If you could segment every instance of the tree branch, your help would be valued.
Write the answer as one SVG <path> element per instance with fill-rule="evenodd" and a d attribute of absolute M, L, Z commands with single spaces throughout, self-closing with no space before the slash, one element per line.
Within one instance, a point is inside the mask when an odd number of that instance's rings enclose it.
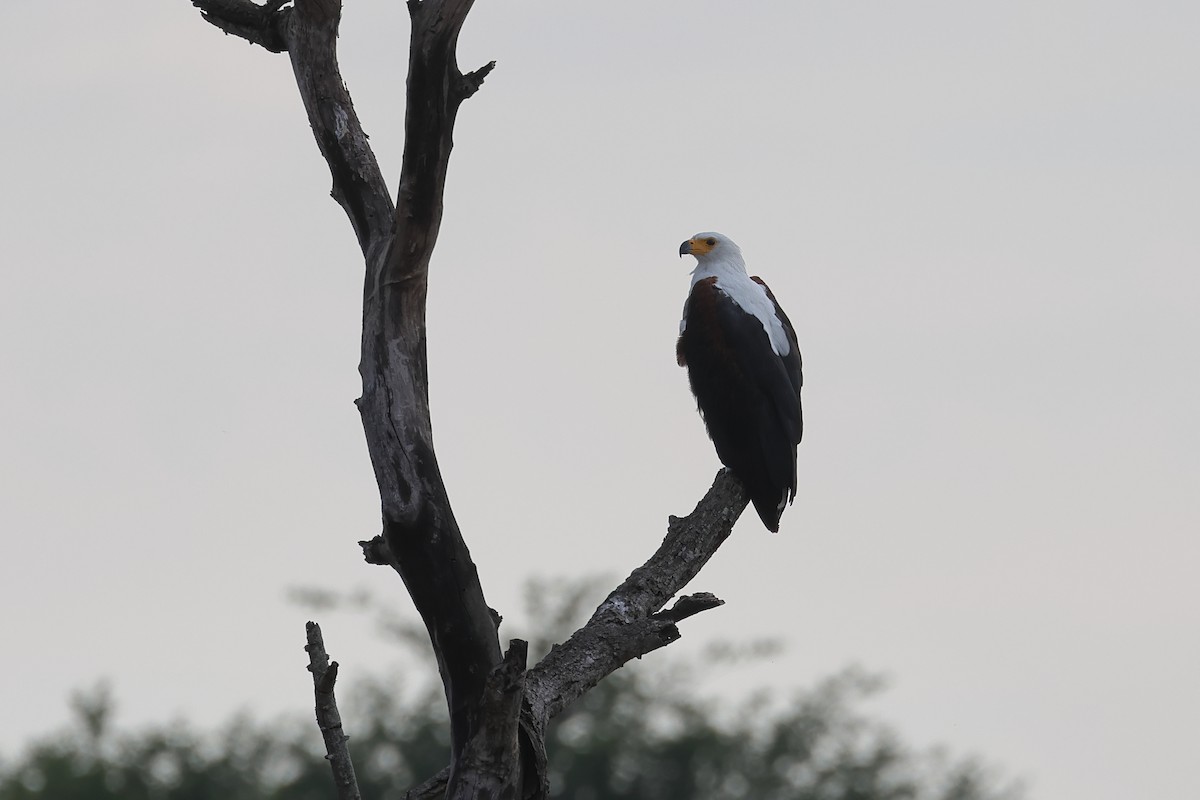
<path fill-rule="evenodd" d="M 606 598 L 593 614 L 590 620 L 564 643 L 556 646 L 529 673 L 526 679 L 526 699 L 532 719 L 541 727 L 629 659 L 639 657 L 680 638 L 675 622 L 723 602 L 708 594 L 682 598 L 671 611 L 659 613 L 665 603 L 693 578 L 727 538 L 749 499 L 739 480 L 728 470 L 723 469 L 691 514 L 683 518 L 670 517 L 667 535 L 657 551 Z"/>
<path fill-rule="evenodd" d="M 366 261 L 361 362 L 363 392 L 358 403 L 381 497 L 384 545 L 363 550 L 370 557 L 387 560 L 399 572 L 429 632 L 445 687 L 451 720 L 452 762 L 457 763 L 475 734 L 483 736 L 476 751 L 493 738 L 489 726 L 508 724 L 480 712 L 490 673 L 502 661 L 493 615 L 485 602 L 476 569 L 453 515 L 433 447 L 428 401 L 425 319 L 427 271 L 440 226 L 454 121 L 460 103 L 478 89 L 492 64 L 465 76 L 458 70 L 454 47 L 473 0 L 409 0 L 411 25 L 404 150 L 397 203 L 394 207 L 337 67 L 336 43 L 342 0 L 296 0 L 289 10 L 278 0 L 262 7 L 248 0 L 192 0 L 211 24 L 271 50 L 287 50 L 315 139 L 333 175 L 333 195 L 350 218 Z M 455 796 L 462 771 L 452 772 L 447 796 Z"/>
<path fill-rule="evenodd" d="M 262 7 L 248 0 L 191 0 L 192 4 L 201 10 L 203 19 L 228 34 L 239 36 L 252 44 L 257 44 L 272 52 L 282 52 L 287 49 L 286 24 L 291 10 L 281 10 L 286 0 L 273 0 Z"/>
<path fill-rule="evenodd" d="M 485 78 L 496 66 L 496 61 L 492 61 L 480 68 L 462 76 L 459 88 L 459 92 L 464 99 L 468 98 L 475 94 L 481 86 Z"/>
<path fill-rule="evenodd" d="M 678 622 L 706 610 L 721 606 L 725 602 L 711 593 L 705 592 L 680 597 L 671 609 L 661 611 L 651 616 L 654 619 Z"/>
<path fill-rule="evenodd" d="M 364 297 L 361 373 L 364 389 L 358 403 L 381 497 L 384 548 L 373 546 L 365 553 L 377 557 L 389 554 L 429 632 L 446 693 L 451 722 L 451 768 L 446 797 L 472 797 L 472 786 L 518 780 L 511 774 L 478 774 L 492 763 L 485 758 L 472 758 L 470 771 L 459 767 L 465 754 L 485 752 L 511 728 L 506 717 L 485 710 L 489 676 L 502 658 L 493 615 L 485 600 L 476 569 L 453 514 L 434 451 L 429 409 L 425 319 L 428 268 L 442 219 L 443 197 L 457 109 L 468 93 L 454 56 L 458 33 L 472 4 L 470 0 L 409 0 L 411 26 L 403 159 L 392 233 L 385 250 L 369 252 Z"/>
<path fill-rule="evenodd" d="M 347 744 L 349 738 L 344 732 L 334 693 L 339 663 L 329 661 L 324 645 L 319 625 L 311 621 L 306 624 L 307 642 L 305 649 L 310 656 L 308 670 L 312 673 L 314 685 L 316 718 L 324 739 L 327 752 L 326 759 L 330 762 L 339 800 L 361 800 L 353 765 Z"/>
<path fill-rule="evenodd" d="M 740 481 L 727 469 L 722 469 L 716 476 L 711 487 L 690 515 L 682 518 L 671 516 L 663 543 L 644 565 L 633 571 L 627 579 L 610 594 L 593 615 L 592 621 L 608 620 L 626 622 L 646 616 L 657 611 L 698 573 L 729 535 L 733 526 L 750 501 Z"/>
<path fill-rule="evenodd" d="M 407 5 L 411 21 L 408 85 L 405 125 L 405 145 L 395 219 L 395 239 L 377 279 L 376 288 L 409 284 L 423 296 L 430 258 L 439 232 L 443 209 L 443 194 L 453 140 L 452 135 L 457 112 L 462 101 L 475 92 L 495 62 L 465 76 L 458 69 L 455 51 L 458 35 L 474 0 L 410 0 Z"/>
<path fill-rule="evenodd" d="M 452 766 L 447 795 L 454 790 L 464 797 L 487 798 L 516 797 L 516 784 L 522 777 L 518 731 L 522 702 L 528 643 L 518 639 L 511 642 L 502 662 L 489 674 L 478 714 L 489 721 L 469 740 L 460 760 Z"/>
<path fill-rule="evenodd" d="M 336 46 L 342 7 L 341 0 L 296 0 L 286 27 L 287 47 L 297 85 L 317 144 L 330 169 L 333 183 L 331 194 L 347 214 L 364 255 L 370 261 L 385 250 L 391 236 L 394 209 L 386 184 L 340 73 L 337 59 Z"/>
<path fill-rule="evenodd" d="M 331 194 L 347 214 L 364 255 L 371 261 L 385 250 L 393 229 L 394 207 L 374 154 L 355 111 L 338 66 L 336 45 L 342 7 L 341 0 L 295 0 L 294 7 L 282 8 L 288 0 L 273 0 L 261 6 L 247 0 L 190 0 L 201 11 L 204 19 L 222 30 L 274 52 L 288 52 L 301 98 L 316 142 L 329 167 L 333 184 Z"/>

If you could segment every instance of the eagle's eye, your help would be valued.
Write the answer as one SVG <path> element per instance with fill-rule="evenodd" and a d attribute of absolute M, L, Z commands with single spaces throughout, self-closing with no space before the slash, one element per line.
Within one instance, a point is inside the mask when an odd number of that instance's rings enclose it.
<path fill-rule="evenodd" d="M 715 238 L 710 237 L 706 241 L 707 245 L 711 246 L 715 246 L 716 242 Z"/>

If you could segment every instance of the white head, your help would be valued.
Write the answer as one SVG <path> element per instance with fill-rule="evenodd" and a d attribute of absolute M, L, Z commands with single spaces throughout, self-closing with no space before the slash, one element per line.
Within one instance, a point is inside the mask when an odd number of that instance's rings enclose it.
<path fill-rule="evenodd" d="M 744 265 L 744 260 L 740 249 L 737 244 L 722 234 L 713 232 L 702 232 L 696 234 L 680 245 L 679 252 L 681 257 L 686 254 L 694 255 L 701 265 L 714 261 L 725 261 Z"/>

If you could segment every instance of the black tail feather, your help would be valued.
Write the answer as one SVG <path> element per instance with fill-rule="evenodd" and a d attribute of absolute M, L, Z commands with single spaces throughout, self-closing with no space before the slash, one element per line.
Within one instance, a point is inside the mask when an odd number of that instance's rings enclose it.
<path fill-rule="evenodd" d="M 770 499 L 759 497 L 752 497 L 752 504 L 766 528 L 773 533 L 778 533 L 779 529 L 780 520 L 782 513 L 782 508 L 777 499 Z"/>

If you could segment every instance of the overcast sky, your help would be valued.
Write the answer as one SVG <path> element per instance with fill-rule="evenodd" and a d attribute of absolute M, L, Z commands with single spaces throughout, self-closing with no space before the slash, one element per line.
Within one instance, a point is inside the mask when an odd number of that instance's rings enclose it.
<path fill-rule="evenodd" d="M 856 662 L 889 675 L 892 688 L 871 707 L 913 742 L 978 752 L 1028 780 L 1033 799 L 1194 800 L 1200 688 L 1200 156 L 1200 6 L 1191 0 L 1039 2 L 478 2 L 459 44 L 464 69 L 496 59 L 499 66 L 459 116 L 441 240 L 432 266 L 428 338 L 434 425 L 443 471 L 491 605 L 514 617 L 525 577 L 625 573 L 654 550 L 669 515 L 689 512 L 718 468 L 672 348 L 692 260 L 677 258 L 678 242 L 703 229 L 734 238 L 794 320 L 806 362 L 799 497 L 773 536 L 750 513 L 691 588 L 716 592 L 728 605 L 686 623 L 677 658 L 721 637 L 781 635 L 789 648 L 766 664 L 714 676 L 715 682 L 794 687 Z M 368 587 L 406 606 L 399 580 L 362 563 L 356 541 L 378 532 L 378 501 L 354 405 L 362 272 L 356 245 L 304 119 L 287 60 L 218 33 L 183 0 L 130 2 L 122 13 L 94 0 L 5 0 L 0 6 L 0 106 L 6 125 L 0 156 L 0 363 L 7 387 L 0 395 L 0 601 L 6 611 L 0 752 L 64 721 L 69 690 L 111 677 L 125 726 L 179 715 L 210 725 L 243 706 L 265 714 L 309 708 L 302 611 L 287 602 L 288 586 Z M 390 183 L 398 175 L 407 26 L 399 0 L 349 0 L 341 40 L 343 72 Z M 326 641 L 349 677 L 388 658 L 367 626 L 343 616 L 325 622 Z"/>

